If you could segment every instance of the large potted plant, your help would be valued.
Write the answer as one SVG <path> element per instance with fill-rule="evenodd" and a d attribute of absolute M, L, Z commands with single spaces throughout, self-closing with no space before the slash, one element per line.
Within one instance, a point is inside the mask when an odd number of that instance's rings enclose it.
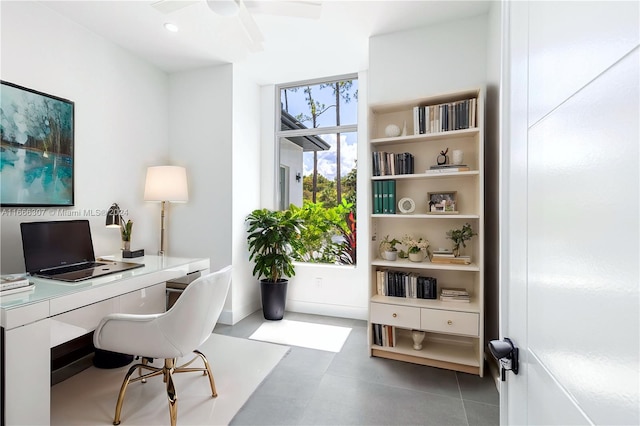
<path fill-rule="evenodd" d="M 247 241 L 250 254 L 249 259 L 255 262 L 253 276 L 260 280 L 263 311 L 266 320 L 281 320 L 284 316 L 288 278 L 295 275 L 294 261 L 294 255 L 302 246 L 300 235 L 304 223 L 292 210 L 278 211 L 266 209 L 256 209 L 247 216 L 248 234 Z"/>

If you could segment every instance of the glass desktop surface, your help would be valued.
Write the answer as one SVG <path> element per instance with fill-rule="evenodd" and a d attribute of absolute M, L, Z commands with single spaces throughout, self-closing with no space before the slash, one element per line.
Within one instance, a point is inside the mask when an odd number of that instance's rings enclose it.
<path fill-rule="evenodd" d="M 200 259 L 148 255 L 138 258 L 129 258 L 123 259 L 120 255 L 115 256 L 98 256 L 97 261 L 101 259 L 107 261 L 112 260 L 136 263 L 144 263 L 143 267 L 77 282 L 65 282 L 30 276 L 29 280 L 35 284 L 31 289 L 21 292 L 11 294 L 4 296 L 0 294 L 0 306 L 1 310 L 13 309 L 36 303 L 103 286 L 107 286 L 115 282 L 121 282 L 127 279 L 174 268 L 179 268 Z"/>

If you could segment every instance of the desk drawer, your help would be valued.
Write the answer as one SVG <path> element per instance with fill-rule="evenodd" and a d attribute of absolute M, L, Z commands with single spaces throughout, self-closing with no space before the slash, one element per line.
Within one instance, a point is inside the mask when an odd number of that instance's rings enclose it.
<path fill-rule="evenodd" d="M 378 303 L 371 303 L 370 308 L 371 322 L 395 326 L 403 328 L 414 329 L 420 328 L 420 308 Z"/>
<path fill-rule="evenodd" d="M 423 308 L 421 311 L 421 329 L 428 331 L 474 336 L 479 336 L 479 315 L 476 313 L 461 312 Z"/>

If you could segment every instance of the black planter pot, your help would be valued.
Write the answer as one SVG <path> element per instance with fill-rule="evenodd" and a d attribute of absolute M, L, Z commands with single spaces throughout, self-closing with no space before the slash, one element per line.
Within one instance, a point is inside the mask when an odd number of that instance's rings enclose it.
<path fill-rule="evenodd" d="M 277 282 L 273 282 L 268 280 L 261 280 L 261 293 L 264 318 L 268 320 L 281 320 L 284 315 L 288 280 L 282 279 Z"/>

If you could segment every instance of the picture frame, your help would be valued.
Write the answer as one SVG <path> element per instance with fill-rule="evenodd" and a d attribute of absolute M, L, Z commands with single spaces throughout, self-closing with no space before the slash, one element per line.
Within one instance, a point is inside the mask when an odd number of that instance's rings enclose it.
<path fill-rule="evenodd" d="M 427 197 L 428 207 L 428 214 L 458 214 L 457 207 L 457 191 L 447 191 L 445 192 L 429 192 Z"/>
<path fill-rule="evenodd" d="M 0 80 L 0 117 L 2 121 L 0 128 L 0 206 L 5 207 L 74 206 L 74 116 L 75 102 L 5 81 Z"/>

